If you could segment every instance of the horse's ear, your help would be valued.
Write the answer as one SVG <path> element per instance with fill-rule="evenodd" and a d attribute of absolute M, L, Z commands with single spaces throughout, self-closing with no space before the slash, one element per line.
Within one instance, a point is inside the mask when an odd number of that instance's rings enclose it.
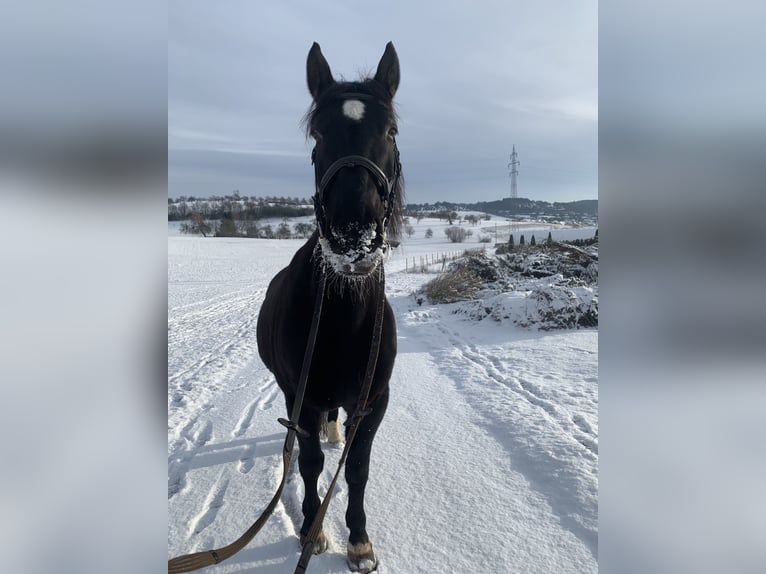
<path fill-rule="evenodd" d="M 383 55 L 378 65 L 374 79 L 385 87 L 392 98 L 396 94 L 400 79 L 400 70 L 398 57 L 392 42 L 388 42 Z"/>
<path fill-rule="evenodd" d="M 321 52 L 319 44 L 314 42 L 309 52 L 307 62 L 307 78 L 309 90 L 314 100 L 317 100 L 322 93 L 334 82 L 329 65 Z"/>

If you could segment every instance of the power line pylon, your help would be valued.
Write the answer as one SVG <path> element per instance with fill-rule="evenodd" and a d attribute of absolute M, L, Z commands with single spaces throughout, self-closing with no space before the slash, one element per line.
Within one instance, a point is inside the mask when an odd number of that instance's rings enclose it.
<path fill-rule="evenodd" d="M 508 164 L 508 168 L 510 168 L 511 188 L 511 193 L 510 198 L 515 199 L 518 197 L 517 192 L 517 183 L 518 169 L 520 162 L 518 159 L 518 155 L 515 149 L 515 145 L 514 143 L 512 153 L 510 157 L 511 160 Z"/>

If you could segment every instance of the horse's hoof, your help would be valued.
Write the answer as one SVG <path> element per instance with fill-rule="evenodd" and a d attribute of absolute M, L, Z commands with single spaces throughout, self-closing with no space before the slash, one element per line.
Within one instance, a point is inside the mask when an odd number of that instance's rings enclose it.
<path fill-rule="evenodd" d="M 377 569 L 377 560 L 374 554 L 371 541 L 354 545 L 348 544 L 347 559 L 349 567 L 352 571 L 359 572 L 362 574 L 366 574 Z"/>
<path fill-rule="evenodd" d="M 323 530 L 321 530 L 316 541 L 315 541 L 313 550 L 313 554 L 320 554 L 326 551 L 328 547 L 328 543 L 325 535 Z M 305 545 L 307 537 L 306 535 L 301 534 L 300 539 L 301 548 Z"/>

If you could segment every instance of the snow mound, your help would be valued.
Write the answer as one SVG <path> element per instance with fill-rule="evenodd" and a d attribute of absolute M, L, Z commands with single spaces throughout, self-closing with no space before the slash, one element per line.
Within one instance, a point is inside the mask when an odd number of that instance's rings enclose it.
<path fill-rule="evenodd" d="M 454 313 L 476 320 L 490 319 L 500 322 L 509 322 L 523 328 L 535 328 L 541 330 L 566 329 L 598 326 L 598 262 L 597 247 L 586 250 L 567 245 L 555 243 L 540 248 L 520 250 L 493 256 L 482 253 L 470 253 L 451 264 L 446 272 L 426 284 L 417 296 L 421 304 L 424 297 L 433 303 L 452 304 Z"/>

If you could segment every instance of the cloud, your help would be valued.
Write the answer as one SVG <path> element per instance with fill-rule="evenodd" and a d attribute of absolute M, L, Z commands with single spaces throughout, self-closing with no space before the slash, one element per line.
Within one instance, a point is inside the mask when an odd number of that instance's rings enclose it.
<path fill-rule="evenodd" d="M 507 157 L 515 143 L 524 167 L 519 179 L 519 191 L 537 199 L 557 200 L 597 196 L 597 3 L 570 6 L 546 2 L 514 6 L 506 2 L 473 3 L 466 0 L 442 3 L 440 9 L 394 0 L 383 6 L 363 6 L 356 2 L 258 4 L 234 1 L 223 7 L 210 3 L 171 3 L 169 24 L 168 109 L 170 174 L 186 174 L 180 180 L 201 190 L 224 177 L 229 186 L 241 176 L 240 191 L 247 194 L 310 195 L 313 184 L 295 189 L 303 180 L 294 174 L 308 161 L 311 144 L 305 142 L 298 125 L 310 102 L 305 82 L 305 59 L 312 41 L 319 41 L 336 77 L 354 78 L 374 70 L 388 40 L 394 41 L 402 65 L 402 80 L 396 100 L 401 119 L 399 141 L 408 187 L 408 198 L 411 202 L 489 200 L 508 195 Z M 270 191 L 257 188 L 268 180 Z M 174 183 L 169 193 L 182 193 Z M 199 154 L 176 153 L 195 149 Z"/>

